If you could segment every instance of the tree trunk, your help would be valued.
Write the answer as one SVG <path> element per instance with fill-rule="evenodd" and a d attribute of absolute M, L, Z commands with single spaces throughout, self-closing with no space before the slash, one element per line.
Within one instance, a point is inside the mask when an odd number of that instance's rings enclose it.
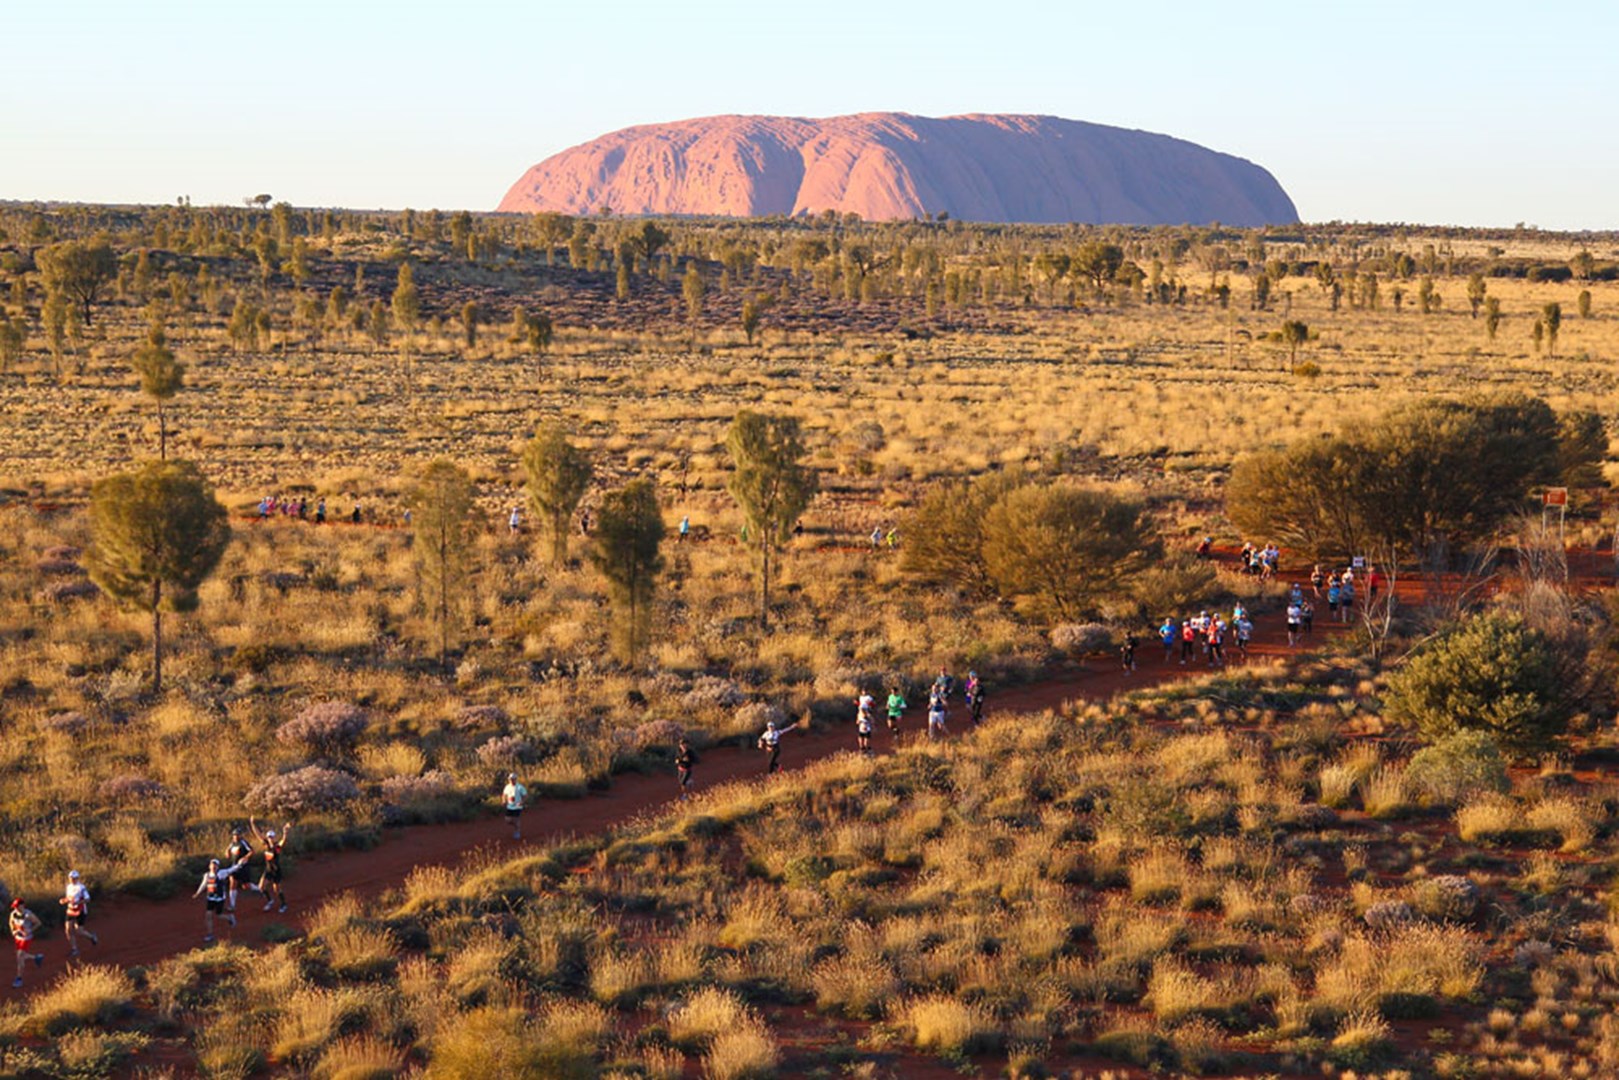
<path fill-rule="evenodd" d="M 166 461 L 166 420 L 163 406 L 160 401 L 157 405 L 157 413 L 159 422 L 160 434 L 160 460 Z"/>
<path fill-rule="evenodd" d="M 761 528 L 762 556 L 761 595 L 761 629 L 767 633 L 769 629 L 769 597 L 770 575 L 771 534 L 769 528 Z"/>
<path fill-rule="evenodd" d="M 152 588 L 153 641 L 153 679 L 152 686 L 154 695 L 161 693 L 162 669 L 162 630 L 161 597 L 161 580 L 154 580 Z"/>

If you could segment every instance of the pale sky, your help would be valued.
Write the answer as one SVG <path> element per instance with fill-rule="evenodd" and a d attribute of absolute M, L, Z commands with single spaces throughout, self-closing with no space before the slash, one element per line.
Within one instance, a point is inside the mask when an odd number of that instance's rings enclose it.
<path fill-rule="evenodd" d="M 0 8 L 7 90 L 0 108 L 0 199 L 230 203 L 262 191 L 300 206 L 490 210 L 527 167 L 554 153 L 619 127 L 724 113 L 825 116 L 864 111 L 1041 113 L 1168 134 L 1253 160 L 1275 174 L 1305 219 L 1585 229 L 1619 229 L 1619 63 L 1619 2 L 1506 3 L 1272 0 L 987 2 L 689 0 L 430 4 L 356 2 L 202 3 L 183 0 L 11 0 Z"/>

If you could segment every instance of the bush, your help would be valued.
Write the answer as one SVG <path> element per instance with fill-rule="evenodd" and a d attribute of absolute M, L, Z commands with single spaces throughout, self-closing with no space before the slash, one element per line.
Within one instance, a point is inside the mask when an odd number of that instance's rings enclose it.
<path fill-rule="evenodd" d="M 44 587 L 41 593 L 43 599 L 52 603 L 65 603 L 73 600 L 94 598 L 101 594 L 101 589 L 88 579 L 71 579 L 52 582 Z"/>
<path fill-rule="evenodd" d="M 687 711 L 734 708 L 742 704 L 747 697 L 735 682 L 714 676 L 704 675 L 695 680 L 692 688 L 684 695 L 683 704 Z"/>
<path fill-rule="evenodd" d="M 320 702 L 306 707 L 296 716 L 279 727 L 276 732 L 277 739 L 283 743 L 300 744 L 323 756 L 334 757 L 350 752 L 369 724 L 369 717 L 365 711 L 356 706 L 340 702 Z"/>
<path fill-rule="evenodd" d="M 753 702 L 738 708 L 735 714 L 736 727 L 745 731 L 762 731 L 768 722 L 773 722 L 780 726 L 787 722 L 788 716 L 784 710 L 773 704 L 765 702 Z"/>
<path fill-rule="evenodd" d="M 1052 629 L 1050 639 L 1053 647 L 1073 656 L 1079 657 L 1107 650 L 1113 645 L 1113 631 L 1105 625 L 1094 623 L 1064 623 Z"/>
<path fill-rule="evenodd" d="M 61 712 L 41 719 L 37 724 L 42 731 L 53 732 L 73 737 L 84 734 L 90 727 L 93 721 L 86 715 L 79 712 Z"/>
<path fill-rule="evenodd" d="M 123 774 L 104 781 L 99 785 L 98 792 L 103 801 L 114 804 L 122 804 L 160 798 L 166 794 L 166 788 L 159 782 L 137 774 Z"/>
<path fill-rule="evenodd" d="M 381 781 L 379 788 L 382 797 L 391 802 L 402 804 L 414 803 L 442 797 L 454 792 L 454 780 L 449 774 L 441 770 L 433 770 L 419 776 L 392 776 Z"/>
<path fill-rule="evenodd" d="M 1507 792 L 1510 787 L 1507 765 L 1494 739 L 1488 733 L 1477 730 L 1462 730 L 1412 755 L 1405 776 L 1409 790 L 1430 805 L 1456 805 L 1483 794 Z"/>
<path fill-rule="evenodd" d="M 498 705 L 466 705 L 457 712 L 454 722 L 455 727 L 464 731 L 476 730 L 482 728 L 504 728 L 509 721 L 509 714 Z"/>
<path fill-rule="evenodd" d="M 912 1000 L 904 1005 L 901 1017 L 903 1025 L 910 1031 L 913 1043 L 918 1049 L 953 1056 L 992 1049 L 999 1040 L 999 1033 L 991 1016 L 980 1006 L 939 994 Z"/>
<path fill-rule="evenodd" d="M 255 813 L 272 812 L 296 815 L 313 811 L 335 809 L 359 797 L 360 791 L 354 779 L 345 773 L 319 765 L 310 765 L 292 771 L 267 778 L 251 786 L 244 798 L 244 806 Z"/>
<path fill-rule="evenodd" d="M 1063 483 L 1040 487 L 1024 486 L 1004 494 L 989 510 L 983 521 L 983 562 L 1000 595 L 1012 597 L 1030 614 L 1055 621 L 1068 621 L 1095 610 L 1105 600 L 1126 591 L 1134 576 L 1157 560 L 1161 547 L 1143 504 L 1108 491 Z"/>
<path fill-rule="evenodd" d="M 1513 614 L 1493 612 L 1466 619 L 1412 659 L 1390 678 L 1385 710 L 1392 719 L 1414 725 L 1428 739 L 1439 742 L 1461 731 L 1483 731 L 1508 751 L 1525 755 L 1540 754 L 1564 730 L 1572 710 L 1564 675 L 1550 640 Z"/>
<path fill-rule="evenodd" d="M 513 763 L 526 762 L 531 758 L 533 750 L 532 744 L 522 736 L 509 735 L 507 736 L 493 736 L 477 748 L 475 753 L 481 763 L 491 768 L 509 767 Z"/>

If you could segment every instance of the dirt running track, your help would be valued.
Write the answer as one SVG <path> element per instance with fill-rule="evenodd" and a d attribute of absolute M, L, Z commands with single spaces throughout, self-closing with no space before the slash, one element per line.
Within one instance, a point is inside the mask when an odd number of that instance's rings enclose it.
<path fill-rule="evenodd" d="M 656 776 L 627 774 L 614 778 L 610 789 L 578 799 L 536 799 L 525 816 L 525 840 L 516 843 L 493 806 L 486 820 L 385 830 L 381 844 L 369 850 L 319 853 L 299 858 L 290 865 L 286 885 L 292 906 L 288 915 L 265 913 L 254 895 L 243 893 L 238 928 L 216 925 L 220 940 L 259 946 L 266 928 L 275 923 L 301 929 L 304 917 L 326 900 L 346 891 L 371 899 L 401 885 L 412 870 L 425 865 L 457 865 L 476 853 L 511 856 L 569 837 L 602 832 L 666 805 L 676 791 L 672 774 Z M 87 925 L 101 936 L 101 946 L 83 946 L 86 962 L 145 966 L 202 945 L 202 903 L 186 893 L 164 902 L 125 896 L 97 897 Z M 1109 663 L 1095 662 L 1093 669 L 997 693 L 991 685 L 986 708 L 990 714 L 1040 711 L 1070 700 L 1100 700 L 1121 692 L 1206 673 L 1203 663 L 1162 663 L 1162 649 L 1155 640 L 1144 640 L 1138 650 L 1138 671 L 1128 676 Z M 746 748 L 726 747 L 705 751 L 695 777 L 699 789 L 730 780 L 759 778 L 763 767 L 763 754 Z M 782 742 L 783 768 L 792 769 L 854 747 L 852 716 L 846 731 L 788 735 Z M 30 968 L 22 991 L 0 979 L 0 992 L 12 996 L 32 994 L 50 985 L 66 960 L 66 946 L 59 935 L 43 942 L 47 959 L 43 973 Z M 1290 653 L 1280 611 L 1260 614 L 1251 651 L 1254 662 Z M 1327 619 L 1324 602 L 1317 605 L 1316 638 L 1345 629 Z M 1588 576 L 1580 566 L 1575 579 L 1586 587 L 1612 582 L 1601 570 Z M 1409 601 L 1418 599 L 1415 580 L 1402 579 L 1398 591 Z M 922 710 L 914 705 L 906 720 L 910 733 L 923 726 Z M 880 752 L 892 745 L 880 727 L 876 742 Z"/>

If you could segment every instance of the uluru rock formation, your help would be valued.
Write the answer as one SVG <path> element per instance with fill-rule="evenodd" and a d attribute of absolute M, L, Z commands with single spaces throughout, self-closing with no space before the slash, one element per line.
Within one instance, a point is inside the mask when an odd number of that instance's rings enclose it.
<path fill-rule="evenodd" d="M 817 120 L 761 116 L 723 116 L 626 128 L 554 155 L 527 171 L 499 203 L 500 211 L 587 214 L 606 208 L 621 214 L 755 216 L 852 211 L 867 220 L 911 219 L 946 211 L 953 218 L 991 222 L 1149 224 L 1219 223 L 1248 226 L 1298 221 L 1294 204 L 1270 173 L 1251 162 L 1164 135 L 1045 116 L 980 114 L 931 119 L 899 113 L 870 113 Z"/>

